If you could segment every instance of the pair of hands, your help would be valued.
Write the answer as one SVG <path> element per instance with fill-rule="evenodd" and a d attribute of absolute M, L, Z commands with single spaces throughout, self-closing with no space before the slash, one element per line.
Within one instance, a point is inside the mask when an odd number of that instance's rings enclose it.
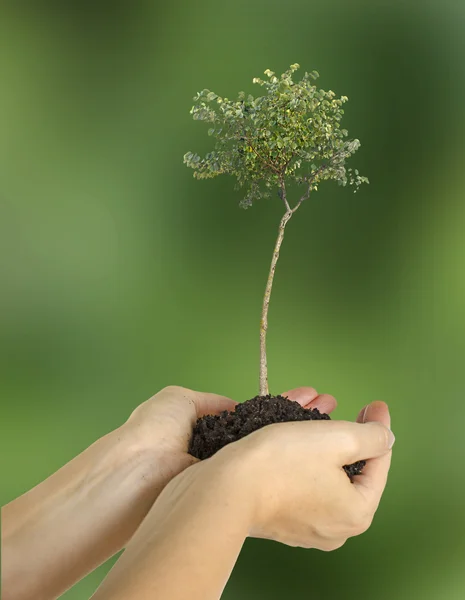
<path fill-rule="evenodd" d="M 214 414 L 224 410 L 234 410 L 236 403 L 231 399 L 213 394 L 201 393 L 175 386 L 169 386 L 136 408 L 122 428 L 130 439 L 155 452 L 162 467 L 156 471 L 155 488 L 163 491 L 164 501 L 169 501 L 170 494 L 175 494 L 183 478 L 190 481 L 193 477 L 204 478 L 205 485 L 214 478 L 226 476 L 234 484 L 228 487 L 228 494 L 238 490 L 238 497 L 231 500 L 244 503 L 250 536 L 271 539 L 290 545 L 329 551 L 339 548 L 350 537 L 361 534 L 370 526 L 385 487 L 391 459 L 391 449 L 394 442 L 387 405 L 377 401 L 362 409 L 355 423 L 343 421 L 312 421 L 270 425 L 223 449 L 210 459 L 200 462 L 188 453 L 188 444 L 196 419 L 206 414 Z M 301 387 L 283 394 L 306 408 L 317 408 L 322 412 L 331 413 L 336 406 L 336 400 L 328 394 L 318 394 L 312 387 Z M 361 459 L 368 459 L 364 471 L 351 482 L 341 467 Z"/>
<path fill-rule="evenodd" d="M 7 600 L 48 600 L 58 596 L 125 546 L 126 550 L 95 596 L 102 599 L 154 597 L 218 599 L 246 536 L 272 539 L 289 545 L 331 550 L 338 548 L 350 537 L 362 533 L 370 525 L 385 486 L 390 461 L 392 441 L 388 408 L 383 402 L 372 403 L 359 414 L 357 422 L 331 421 L 310 421 L 269 425 L 224 448 L 203 462 L 188 455 L 188 445 L 197 417 L 235 408 L 236 402 L 221 396 L 169 386 L 136 408 L 125 423 L 98 440 L 42 482 L 2 508 L 2 596 Z M 335 398 L 306 387 L 283 394 L 303 405 L 328 413 L 335 409 Z M 362 473 L 351 483 L 342 467 L 360 459 L 369 459 Z M 180 563 L 184 565 L 185 583 L 177 577 Z"/>

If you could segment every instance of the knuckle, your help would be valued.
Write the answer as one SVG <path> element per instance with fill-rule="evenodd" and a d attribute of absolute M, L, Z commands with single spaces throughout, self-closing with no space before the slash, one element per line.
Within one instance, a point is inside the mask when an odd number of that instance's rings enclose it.
<path fill-rule="evenodd" d="M 162 394 L 178 394 L 182 393 L 186 391 L 184 387 L 173 385 L 168 385 L 163 388 L 159 393 Z"/>
<path fill-rule="evenodd" d="M 366 511 L 358 516 L 358 518 L 352 522 L 351 532 L 353 536 L 361 535 L 367 531 L 371 525 L 373 520 L 373 515 L 370 511 Z"/>
<path fill-rule="evenodd" d="M 372 523 L 373 519 L 373 515 L 371 514 L 367 514 L 361 521 L 359 528 L 359 533 L 361 534 L 366 532 L 370 527 Z"/>
<path fill-rule="evenodd" d="M 360 452 L 361 446 L 360 440 L 355 430 L 350 429 L 344 431 L 344 441 L 347 452 L 351 455 L 355 455 Z"/>
<path fill-rule="evenodd" d="M 334 551 L 340 548 L 346 543 L 347 539 L 347 538 L 343 539 L 335 540 L 328 541 L 321 545 L 319 549 L 325 552 L 329 552 Z"/>
<path fill-rule="evenodd" d="M 376 435 L 376 440 L 381 448 L 384 447 L 388 447 L 389 436 L 389 432 L 388 428 L 381 423 L 377 422 L 374 422 L 370 424 L 374 432 L 375 437 Z"/>

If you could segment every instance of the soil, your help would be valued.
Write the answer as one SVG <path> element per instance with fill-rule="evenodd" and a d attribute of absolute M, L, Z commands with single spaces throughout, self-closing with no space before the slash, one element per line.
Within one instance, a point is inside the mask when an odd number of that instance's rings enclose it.
<path fill-rule="evenodd" d="M 317 420 L 330 420 L 330 416 L 324 413 L 320 413 L 318 409 L 305 409 L 296 402 L 280 395 L 274 396 L 257 396 L 238 405 L 234 411 L 224 411 L 217 415 L 207 415 L 198 419 L 194 428 L 189 447 L 189 453 L 196 458 L 203 460 L 209 458 L 219 450 L 228 444 L 238 440 L 255 431 L 269 424 L 294 421 Z M 350 478 L 361 473 L 366 461 L 362 460 L 353 464 L 342 467 Z"/>

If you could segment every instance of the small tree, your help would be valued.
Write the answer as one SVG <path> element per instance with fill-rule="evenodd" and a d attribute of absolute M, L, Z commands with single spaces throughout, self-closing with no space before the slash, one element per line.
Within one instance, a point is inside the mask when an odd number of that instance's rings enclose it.
<path fill-rule="evenodd" d="M 300 82 L 294 82 L 292 78 L 294 72 L 301 67 L 295 63 L 278 78 L 269 68 L 264 72 L 269 81 L 254 78 L 253 82 L 265 88 L 268 94 L 256 98 L 239 91 L 238 101 L 232 101 L 206 89 L 196 94 L 191 112 L 194 119 L 212 123 L 208 134 L 216 138 L 215 149 L 203 158 L 191 152 L 184 154 L 184 163 L 194 169 L 194 177 L 198 179 L 212 178 L 224 173 L 237 177 L 235 189 L 244 188 L 245 194 L 241 202 L 242 208 L 248 208 L 256 200 L 269 197 L 274 189 L 284 205 L 286 211 L 281 219 L 264 295 L 260 327 L 260 364 L 259 389 L 262 396 L 269 394 L 268 385 L 266 338 L 268 323 L 268 311 L 276 266 L 287 223 L 305 200 L 326 180 L 335 180 L 341 186 L 352 185 L 355 193 L 362 183 L 369 183 L 357 170 L 346 169 L 346 160 L 360 148 L 359 139 L 347 139 L 349 133 L 341 127 L 344 103 L 349 99 L 345 96 L 337 97 L 333 91 L 319 90 L 313 82 L 319 77 L 318 72 L 305 73 Z M 295 182 L 306 189 L 293 205 L 287 195 L 286 185 Z"/>

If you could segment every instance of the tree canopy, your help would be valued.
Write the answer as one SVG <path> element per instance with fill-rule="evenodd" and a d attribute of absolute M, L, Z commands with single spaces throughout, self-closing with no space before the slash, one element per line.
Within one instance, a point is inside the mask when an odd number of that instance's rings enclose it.
<path fill-rule="evenodd" d="M 194 170 L 194 177 L 198 179 L 212 178 L 222 174 L 234 175 L 237 179 L 235 189 L 243 189 L 245 194 L 240 204 L 245 208 L 251 206 L 254 200 L 269 197 L 274 189 L 285 202 L 286 207 L 290 209 L 286 196 L 286 183 L 293 181 L 306 187 L 306 198 L 324 180 L 336 180 L 341 186 L 352 185 L 355 192 L 362 183 L 368 183 L 368 179 L 355 170 L 346 168 L 346 160 L 360 148 L 359 139 L 348 139 L 348 131 L 341 127 L 344 103 L 349 99 L 345 96 L 337 97 L 332 90 L 317 89 L 315 82 L 319 76 L 318 71 L 306 72 L 300 81 L 293 82 L 293 75 L 301 66 L 294 64 L 278 78 L 269 68 L 264 73 L 268 79 L 253 78 L 253 82 L 264 88 L 267 94 L 255 98 L 240 91 L 235 102 L 206 89 L 196 94 L 193 99 L 195 103 L 190 112 L 195 120 L 205 121 L 213 126 L 207 131 L 216 141 L 214 149 L 202 158 L 196 153 L 189 152 L 184 155 L 184 163 Z"/>

